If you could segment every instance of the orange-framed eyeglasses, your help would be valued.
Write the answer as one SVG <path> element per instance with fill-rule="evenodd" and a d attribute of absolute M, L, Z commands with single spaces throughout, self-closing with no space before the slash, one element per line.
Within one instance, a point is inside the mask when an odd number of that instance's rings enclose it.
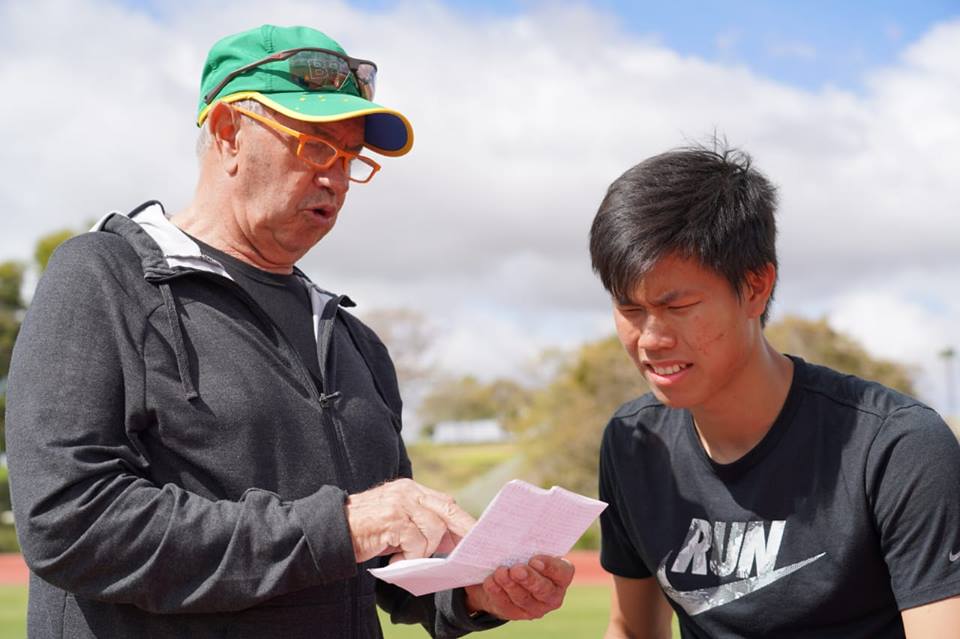
<path fill-rule="evenodd" d="M 273 129 L 291 136 L 298 140 L 296 155 L 307 164 L 318 170 L 329 170 L 339 158 L 343 158 L 344 167 L 350 181 L 358 183 L 368 183 L 380 169 L 380 165 L 371 158 L 338 148 L 324 139 L 295 130 L 267 117 L 240 107 L 231 105 L 232 109 L 260 122 Z"/>

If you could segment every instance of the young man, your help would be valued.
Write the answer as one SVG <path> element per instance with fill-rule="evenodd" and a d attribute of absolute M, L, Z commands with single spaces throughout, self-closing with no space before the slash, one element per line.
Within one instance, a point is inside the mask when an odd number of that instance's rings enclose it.
<path fill-rule="evenodd" d="M 960 446 L 945 424 L 928 406 L 888 388 L 778 353 L 765 339 L 763 329 L 777 277 L 775 189 L 741 151 L 688 148 L 657 155 L 630 169 L 611 185 L 592 225 L 590 246 L 593 266 L 613 299 L 615 322 L 621 341 L 653 392 L 623 405 L 610 420 L 603 437 L 600 465 L 600 497 L 611 504 L 602 516 L 602 565 L 614 575 L 615 590 L 607 638 L 670 637 L 671 606 L 685 637 L 948 637 L 960 632 Z"/>

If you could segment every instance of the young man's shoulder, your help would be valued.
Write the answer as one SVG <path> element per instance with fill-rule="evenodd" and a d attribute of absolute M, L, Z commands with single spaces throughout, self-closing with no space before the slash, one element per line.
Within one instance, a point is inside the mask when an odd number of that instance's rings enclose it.
<path fill-rule="evenodd" d="M 626 425 L 635 425 L 639 423 L 652 423 L 669 416 L 673 413 L 679 414 L 681 411 L 669 408 L 659 401 L 651 391 L 624 403 L 615 411 L 610 420 L 611 424 L 616 423 Z"/>
<path fill-rule="evenodd" d="M 934 411 L 920 400 L 877 382 L 869 380 L 824 366 L 805 362 L 797 358 L 793 358 L 797 366 L 802 367 L 802 374 L 798 376 L 806 401 L 820 404 L 824 410 L 840 414 L 847 413 L 853 416 L 859 416 L 868 421 L 882 423 L 895 416 L 912 415 L 923 418 L 939 418 Z"/>
<path fill-rule="evenodd" d="M 643 442 L 648 434 L 657 434 L 662 437 L 672 437 L 682 430 L 676 426 L 683 423 L 686 414 L 685 410 L 668 407 L 658 400 L 651 391 L 621 405 L 611 417 L 605 429 L 604 440 L 609 443 L 611 439 L 633 438 Z"/>

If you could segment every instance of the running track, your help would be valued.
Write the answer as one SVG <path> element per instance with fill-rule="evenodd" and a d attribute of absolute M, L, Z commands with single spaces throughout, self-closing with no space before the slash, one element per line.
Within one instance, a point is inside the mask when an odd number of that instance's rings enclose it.
<path fill-rule="evenodd" d="M 600 567 L 598 553 L 594 551 L 573 551 L 566 556 L 576 567 L 574 585 L 612 585 L 611 576 Z M 0 553 L 0 585 L 26 585 L 28 581 L 28 570 L 20 554 Z"/>

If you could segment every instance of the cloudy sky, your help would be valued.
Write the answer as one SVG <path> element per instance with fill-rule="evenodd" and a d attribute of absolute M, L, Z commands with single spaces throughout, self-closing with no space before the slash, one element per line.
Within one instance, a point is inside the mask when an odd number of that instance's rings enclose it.
<path fill-rule="evenodd" d="M 27 258 L 38 235 L 156 198 L 175 211 L 189 201 L 196 176 L 194 119 L 202 61 L 215 38 L 264 23 L 313 25 L 339 39 L 352 54 L 379 62 L 378 101 L 403 111 L 416 127 L 415 149 L 407 157 L 387 160 L 374 182 L 353 189 L 335 232 L 314 249 L 303 266 L 322 286 L 351 295 L 364 308 L 410 307 L 428 314 L 437 333 L 434 358 L 451 371 L 491 376 L 521 372 L 545 346 L 570 347 L 613 330 L 606 298 L 588 266 L 586 231 L 609 182 L 646 156 L 719 133 L 746 150 L 781 190 L 781 281 L 775 312 L 824 318 L 858 338 L 874 353 L 916 365 L 922 397 L 945 411 L 944 363 L 936 354 L 948 345 L 960 347 L 960 9 L 953 2 L 728 3 L 549 2 L 215 1 L 0 0 L 0 84 L 7 89 L 0 126 L 0 259 Z"/>

